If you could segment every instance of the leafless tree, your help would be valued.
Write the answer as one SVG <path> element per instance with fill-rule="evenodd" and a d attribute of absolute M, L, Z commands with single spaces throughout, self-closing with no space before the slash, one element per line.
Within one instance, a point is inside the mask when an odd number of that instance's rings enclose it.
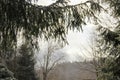
<path fill-rule="evenodd" d="M 48 40 L 47 45 L 46 47 L 48 47 L 44 49 L 43 53 L 39 53 L 42 55 L 39 57 L 43 56 L 41 57 L 43 58 L 38 58 L 39 64 L 40 68 L 39 66 L 42 76 L 40 76 L 40 79 L 42 77 L 42 80 L 47 80 L 47 78 L 50 72 L 53 70 L 57 63 L 58 63 L 62 60 L 64 56 L 58 55 L 58 52 L 57 51 L 62 48 L 62 45 L 61 44 L 57 44 L 51 41 L 49 41 Z"/>

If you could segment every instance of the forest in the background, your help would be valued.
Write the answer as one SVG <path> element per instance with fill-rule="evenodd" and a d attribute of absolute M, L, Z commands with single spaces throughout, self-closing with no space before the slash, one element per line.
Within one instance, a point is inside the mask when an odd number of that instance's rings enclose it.
<path fill-rule="evenodd" d="M 80 3 L 73 5 L 68 5 L 69 1 L 67 0 L 57 0 L 53 3 L 47 6 L 43 6 L 36 4 L 32 4 L 38 0 L 31 1 L 33 0 L 0 0 L 0 80 L 59 80 L 63 79 L 66 80 L 70 79 L 75 80 L 81 80 L 79 79 L 85 80 L 120 80 L 120 0 L 90 0 Z M 89 46 L 91 47 L 91 51 L 90 51 L 86 49 L 86 51 L 93 55 L 93 59 L 90 61 L 71 63 L 65 63 L 64 56 L 60 56 L 56 58 L 55 54 L 57 50 L 58 50 L 69 44 L 66 38 L 66 34 L 67 35 L 69 30 L 75 31 L 75 30 L 79 31 L 83 31 L 83 26 L 88 24 L 86 23 L 90 23 L 95 25 L 96 27 L 95 39 L 93 39 L 93 44 Z M 37 52 L 41 52 L 41 44 L 39 44 L 39 43 L 41 39 L 49 43 L 50 39 L 58 45 L 48 44 L 48 45 L 44 53 L 43 58 L 36 59 L 35 57 Z M 71 65 L 77 65 L 75 64 L 80 64 L 76 67 L 80 68 L 80 69 L 80 73 L 78 69 L 77 71 L 79 72 L 74 77 L 74 73 L 77 73 L 77 72 L 71 71 L 77 69 L 77 68 L 73 69 Z M 94 73 L 93 76 L 95 75 L 95 79 L 89 79 L 86 77 L 92 76 L 92 71 Z M 61 71 L 64 70 L 66 74 L 61 73 L 58 71 Z M 110 15 L 109 16 L 106 20 L 106 15 Z M 83 69 L 84 73 L 80 74 Z M 92 67 L 91 69 L 89 65 L 89 63 Z M 85 79 L 81 77 L 84 77 L 85 75 Z M 81 68 L 82 66 L 83 68 L 82 70 Z M 70 67 L 71 70 L 69 70 Z M 79 61 L 79 56 L 78 59 Z M 88 72 L 91 71 L 90 73 Z"/>
<path fill-rule="evenodd" d="M 91 62 L 87 61 L 89 62 L 83 61 L 85 62 L 67 62 L 61 63 L 56 65 L 53 71 L 52 70 L 48 76 L 48 80 L 96 80 L 97 78 L 96 77 L 96 73 L 94 72 L 95 70 L 93 65 L 92 64 L 92 60 Z M 36 76 L 39 78 L 42 79 L 43 75 L 42 74 L 42 70 L 41 69 L 37 69 L 37 74 L 40 74 Z"/>

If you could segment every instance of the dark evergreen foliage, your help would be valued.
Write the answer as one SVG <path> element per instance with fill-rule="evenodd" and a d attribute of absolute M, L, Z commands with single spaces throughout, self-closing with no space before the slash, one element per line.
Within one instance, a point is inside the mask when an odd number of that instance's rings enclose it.
<path fill-rule="evenodd" d="M 101 68 L 102 69 L 101 73 L 102 75 L 99 79 L 99 80 L 103 79 L 104 80 L 115 80 L 113 79 L 118 80 L 120 79 L 120 73 L 119 75 L 120 69 L 119 67 L 120 63 L 120 37 L 119 33 L 115 30 L 116 31 L 112 31 L 108 29 L 104 28 L 104 30 L 102 27 L 102 31 L 99 32 L 101 32 L 101 36 L 103 37 L 101 41 L 102 45 L 101 43 L 101 46 L 104 46 L 103 49 L 102 48 L 100 52 L 102 51 L 103 52 L 102 50 L 106 51 L 107 53 L 107 57 L 105 58 L 105 62 L 102 62 L 102 65 L 106 65 Z M 105 56 L 105 53 L 104 54 Z"/>
<path fill-rule="evenodd" d="M 19 80 L 37 80 L 35 76 L 34 67 L 35 62 L 34 58 L 34 54 L 32 48 L 29 48 L 31 47 L 26 44 L 25 44 L 23 45 L 22 45 L 19 51 L 20 55 L 17 60 L 17 64 L 19 64 L 15 67 L 17 67 L 16 70 L 16 71 L 15 74 L 16 72 L 15 77 Z"/>
<path fill-rule="evenodd" d="M 0 25 L 0 43 L 2 46 L 4 50 L 6 46 L 7 45 L 6 40 L 11 43 L 7 46 L 11 46 L 16 45 L 17 39 L 17 35 L 20 30 L 22 30 L 24 31 L 24 35 L 27 40 L 32 40 L 32 36 L 38 37 L 39 36 L 43 37 L 43 35 L 46 39 L 51 38 L 57 39 L 56 38 L 66 41 L 65 40 L 65 36 L 67 33 L 68 29 L 75 29 L 80 30 L 82 26 L 82 24 L 85 24 L 85 18 L 88 17 L 92 17 L 97 18 L 94 12 L 98 11 L 98 13 L 101 9 L 101 5 L 100 7 L 99 4 L 92 1 L 88 1 L 77 5 L 67 5 L 67 3 L 63 0 L 64 1 L 59 0 L 52 4 L 48 6 L 42 6 L 34 4 L 31 3 L 31 0 L 0 0 L 0 20 L 1 18 Z"/>
<path fill-rule="evenodd" d="M 8 69 L 4 64 L 0 64 L 0 80 L 16 80 L 13 75 L 13 73 L 9 70 Z"/>
<path fill-rule="evenodd" d="M 119 21 L 120 15 L 120 0 L 103 0 L 103 2 L 107 2 L 109 5 L 110 10 L 111 8 L 112 13 L 110 13 L 112 17 L 113 15 L 115 19 L 116 17 L 117 23 L 115 27 L 114 25 L 115 29 L 112 31 L 108 28 L 103 28 L 102 26 L 100 30 L 102 29 L 102 31 L 103 32 L 99 31 L 103 34 L 100 34 L 103 36 L 105 44 L 106 43 L 108 43 L 104 46 L 107 47 L 109 46 L 110 47 L 106 49 L 109 49 L 110 53 L 109 51 L 109 55 L 114 57 L 114 59 L 115 60 L 111 61 L 111 67 L 112 68 L 108 69 L 108 71 L 113 73 L 113 75 L 112 75 L 114 80 L 119 80 L 120 78 L 120 67 L 119 69 L 120 63 L 120 19 Z M 110 66 L 109 64 L 108 66 Z"/>

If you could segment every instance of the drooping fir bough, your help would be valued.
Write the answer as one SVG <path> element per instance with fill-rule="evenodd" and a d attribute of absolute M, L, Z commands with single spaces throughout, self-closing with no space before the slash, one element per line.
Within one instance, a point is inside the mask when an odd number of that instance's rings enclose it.
<path fill-rule="evenodd" d="M 75 5 L 68 5 L 66 1 L 62 0 L 59 0 L 52 4 L 48 6 L 41 6 L 36 4 L 32 4 L 31 0 L 0 0 L 0 44 L 3 50 L 5 50 L 7 46 L 13 47 L 14 46 L 17 44 L 17 36 L 18 32 L 23 31 L 23 35 L 26 39 L 31 41 L 32 43 L 33 37 L 37 37 L 36 38 L 39 36 L 41 37 L 45 37 L 45 39 L 47 39 L 51 38 L 63 40 L 65 41 L 66 35 L 69 29 L 75 29 L 79 30 L 83 27 L 81 26 L 86 23 L 84 19 L 92 17 L 96 18 L 95 13 L 97 10 L 98 12 L 101 10 L 101 6 L 97 3 L 93 1 L 86 1 L 86 2 Z"/>

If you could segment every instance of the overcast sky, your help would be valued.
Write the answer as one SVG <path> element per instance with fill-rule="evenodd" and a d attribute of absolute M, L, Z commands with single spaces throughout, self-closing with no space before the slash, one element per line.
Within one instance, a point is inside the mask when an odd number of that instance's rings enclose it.
<path fill-rule="evenodd" d="M 90 46 L 89 46 L 91 42 L 91 38 L 95 37 L 93 35 L 93 34 L 95 30 L 94 26 L 95 28 L 95 26 L 91 24 L 87 24 L 89 25 L 83 26 L 83 32 L 74 31 L 73 33 L 73 31 L 69 31 L 68 36 L 67 34 L 67 39 L 69 43 L 69 45 L 66 45 L 62 50 L 62 52 L 66 55 L 68 56 L 66 57 L 68 61 L 74 61 L 78 60 L 78 57 L 75 56 L 80 55 L 81 60 L 91 58 L 91 55 L 89 53 L 88 54 L 86 50 L 90 50 Z M 38 0 L 37 4 L 44 5 L 49 5 L 54 2 L 56 1 L 54 0 Z M 77 4 L 81 2 L 80 0 L 71 0 L 71 3 L 69 4 Z"/>

